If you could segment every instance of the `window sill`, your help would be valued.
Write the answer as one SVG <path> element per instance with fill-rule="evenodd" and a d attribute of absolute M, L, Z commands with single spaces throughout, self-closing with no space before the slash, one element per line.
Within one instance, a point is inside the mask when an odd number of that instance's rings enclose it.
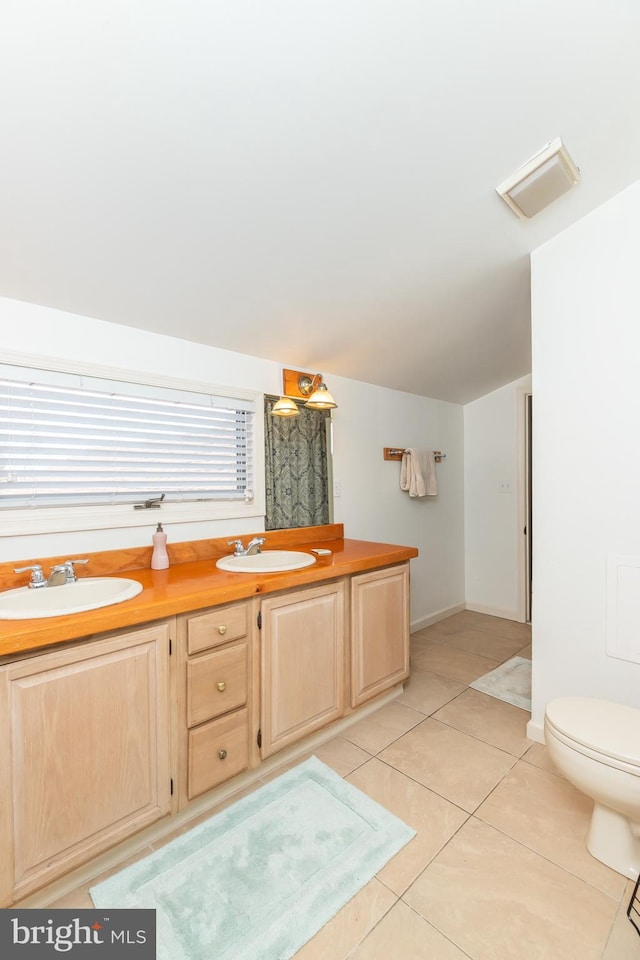
<path fill-rule="evenodd" d="M 211 520 L 240 519 L 264 516 L 264 505 L 257 502 L 250 503 L 219 503 L 215 502 L 177 503 L 165 502 L 161 508 L 135 510 L 132 505 L 92 506 L 69 508 L 28 508 L 0 511 L 0 525 L 3 537 L 21 536 L 146 526 L 150 523 L 161 523 L 202 522 Z"/>

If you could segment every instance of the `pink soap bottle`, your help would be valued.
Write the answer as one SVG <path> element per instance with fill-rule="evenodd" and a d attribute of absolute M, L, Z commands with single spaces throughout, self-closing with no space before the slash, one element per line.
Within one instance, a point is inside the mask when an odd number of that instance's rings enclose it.
<path fill-rule="evenodd" d="M 151 560 L 151 569 L 158 570 L 168 569 L 169 565 L 169 559 L 166 547 L 167 536 L 162 527 L 161 523 L 158 523 L 157 529 L 152 538 L 153 544 L 153 548 Z"/>

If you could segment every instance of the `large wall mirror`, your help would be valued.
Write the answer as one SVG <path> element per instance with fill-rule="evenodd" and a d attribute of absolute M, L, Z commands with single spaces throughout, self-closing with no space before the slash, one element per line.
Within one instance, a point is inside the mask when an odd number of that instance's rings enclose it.
<path fill-rule="evenodd" d="M 303 402 L 299 403 L 299 415 L 291 417 L 273 416 L 271 412 L 278 398 L 266 395 L 264 406 L 266 513 L 265 530 L 326 524 L 333 522 L 332 473 L 332 422 L 330 412 L 305 407 Z"/>

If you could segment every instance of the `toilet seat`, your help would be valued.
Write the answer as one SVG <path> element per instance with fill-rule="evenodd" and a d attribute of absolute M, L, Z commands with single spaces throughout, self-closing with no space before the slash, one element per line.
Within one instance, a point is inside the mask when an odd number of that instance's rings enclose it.
<path fill-rule="evenodd" d="M 545 719 L 554 734 L 569 746 L 603 763 L 615 766 L 615 760 L 640 776 L 640 709 L 593 698 L 567 697 L 554 700 L 547 705 Z"/>

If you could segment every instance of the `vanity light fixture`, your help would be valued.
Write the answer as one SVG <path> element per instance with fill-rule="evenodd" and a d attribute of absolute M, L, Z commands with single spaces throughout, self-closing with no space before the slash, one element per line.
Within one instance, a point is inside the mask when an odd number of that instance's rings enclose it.
<path fill-rule="evenodd" d="M 500 185 L 495 189 L 498 194 L 520 219 L 529 219 L 572 188 L 580 180 L 580 173 L 559 137 L 547 144 Z"/>
<path fill-rule="evenodd" d="M 283 369 L 283 395 L 276 403 L 271 411 L 271 415 L 282 416 L 294 416 L 299 413 L 298 406 L 291 397 L 305 400 L 304 406 L 312 409 L 329 410 L 338 407 L 324 382 L 321 374 L 310 374 L 293 370 Z"/>

